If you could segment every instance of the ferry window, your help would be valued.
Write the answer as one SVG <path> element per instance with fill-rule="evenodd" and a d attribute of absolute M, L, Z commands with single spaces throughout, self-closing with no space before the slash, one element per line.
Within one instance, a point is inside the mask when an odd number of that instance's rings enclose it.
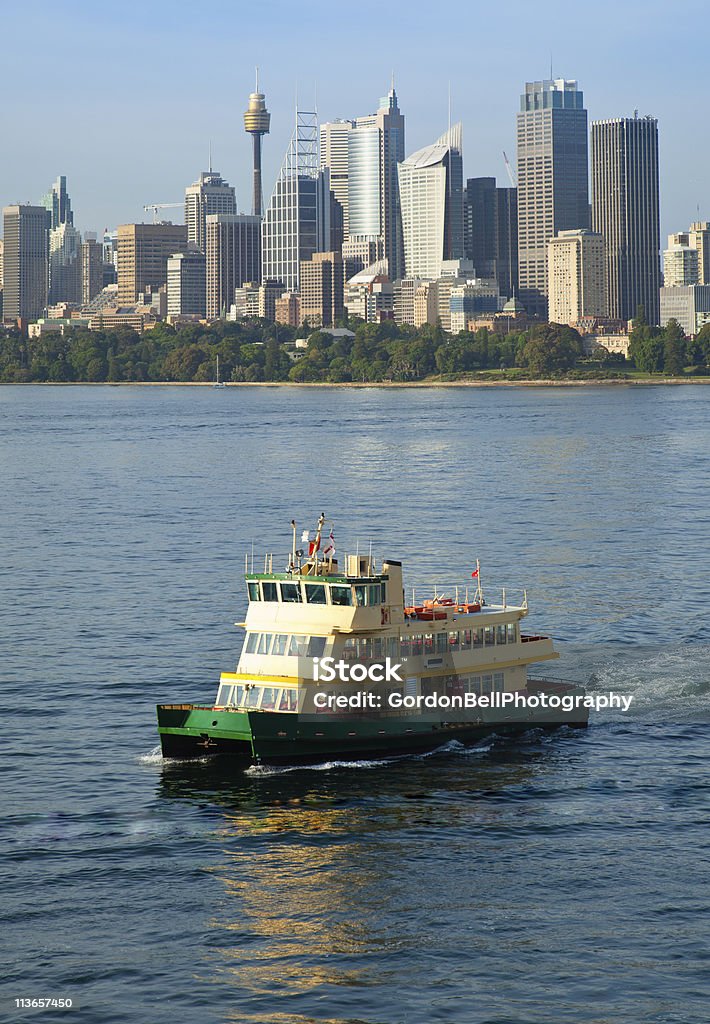
<path fill-rule="evenodd" d="M 468 690 L 472 693 L 480 694 L 481 678 L 480 676 L 470 676 L 469 679 Z"/>
<path fill-rule="evenodd" d="M 485 646 L 489 646 L 494 644 L 494 626 L 485 626 L 484 629 L 484 640 Z"/>
<path fill-rule="evenodd" d="M 471 630 L 465 630 L 461 631 L 460 638 L 460 643 L 461 649 L 470 649 L 472 645 L 472 634 Z"/>
<path fill-rule="evenodd" d="M 454 651 L 459 649 L 459 632 L 449 632 L 448 636 L 448 640 L 449 650 Z"/>
<path fill-rule="evenodd" d="M 306 652 L 306 646 L 307 638 L 302 635 L 294 635 L 290 637 L 288 649 L 287 653 L 291 656 L 305 656 Z"/>
<path fill-rule="evenodd" d="M 505 644 L 507 639 L 507 628 L 506 624 L 499 624 L 496 628 L 496 644 Z"/>
<path fill-rule="evenodd" d="M 297 706 L 295 689 L 288 688 L 282 690 L 278 708 L 279 711 L 295 711 Z"/>
<path fill-rule="evenodd" d="M 494 691 L 498 692 L 502 692 L 504 689 L 504 673 L 494 673 L 493 678 L 493 687 Z"/>
<path fill-rule="evenodd" d="M 250 654 L 255 653 L 257 646 L 259 634 L 255 633 L 248 633 L 247 636 L 245 648 L 245 653 Z"/>
<path fill-rule="evenodd" d="M 331 591 L 331 604 L 338 606 L 349 606 L 353 604 L 352 593 L 350 586 L 340 585 L 332 585 L 330 589 Z"/>
<path fill-rule="evenodd" d="M 308 641 L 308 648 L 307 652 L 309 657 L 322 657 L 325 649 L 326 637 L 310 637 Z"/>
<path fill-rule="evenodd" d="M 259 634 L 259 641 L 256 653 L 260 655 L 268 654 L 270 644 L 272 635 L 267 633 Z"/>
<path fill-rule="evenodd" d="M 272 655 L 284 655 L 286 651 L 288 636 L 283 634 L 275 634 L 272 650 Z"/>
<path fill-rule="evenodd" d="M 322 605 L 326 605 L 326 587 L 322 584 L 305 584 L 306 598 L 306 602 L 311 604 Z"/>
<path fill-rule="evenodd" d="M 286 603 L 299 603 L 301 600 L 300 586 L 295 583 L 280 583 L 281 595 L 281 600 Z"/>
<path fill-rule="evenodd" d="M 259 601 L 260 599 L 259 588 L 258 583 L 254 582 L 248 582 L 248 593 L 250 601 Z"/>
<path fill-rule="evenodd" d="M 369 604 L 372 606 L 381 604 L 381 593 L 379 584 L 369 586 Z"/>
<path fill-rule="evenodd" d="M 408 657 L 412 652 L 412 641 L 408 636 L 404 636 L 400 638 L 399 655 L 401 657 Z"/>
<path fill-rule="evenodd" d="M 490 694 L 492 690 L 493 679 L 492 675 L 482 675 L 482 683 L 481 694 Z"/>
<path fill-rule="evenodd" d="M 398 656 L 399 641 L 397 637 L 386 637 L 386 655 L 395 660 Z"/>
<path fill-rule="evenodd" d="M 415 656 L 421 655 L 423 652 L 423 634 L 414 634 L 412 637 L 412 655 Z"/>
<path fill-rule="evenodd" d="M 432 654 L 434 651 L 434 639 L 433 634 L 424 634 L 424 654 Z"/>
<path fill-rule="evenodd" d="M 357 585 L 359 586 L 355 586 L 355 594 L 356 602 L 357 606 L 365 606 L 366 602 L 366 594 L 367 588 L 364 586 Z"/>
<path fill-rule="evenodd" d="M 384 651 L 383 638 L 376 637 L 372 639 L 372 658 L 380 658 L 384 656 Z"/>
<path fill-rule="evenodd" d="M 261 704 L 262 709 L 275 710 L 276 708 L 276 701 L 278 693 L 278 689 L 273 687 L 265 687 L 263 690 L 263 696 Z"/>
<path fill-rule="evenodd" d="M 483 646 L 483 630 L 480 628 L 473 631 L 473 647 L 475 648 Z"/>
<path fill-rule="evenodd" d="M 258 706 L 262 693 L 262 688 L 257 686 L 253 686 L 246 692 L 246 698 L 245 705 L 250 708 L 254 708 Z"/>
<path fill-rule="evenodd" d="M 516 623 L 509 623 L 507 627 L 508 643 L 514 643 L 517 641 L 516 630 Z"/>
<path fill-rule="evenodd" d="M 277 586 L 275 582 L 262 582 L 263 601 L 274 602 L 278 601 Z"/>
<path fill-rule="evenodd" d="M 436 653 L 446 653 L 448 648 L 448 634 L 443 632 L 436 634 Z"/>
<path fill-rule="evenodd" d="M 243 704 L 244 700 L 244 685 L 238 685 L 234 687 L 234 692 L 232 696 L 232 702 L 238 706 Z"/>
<path fill-rule="evenodd" d="M 359 659 L 367 660 L 371 658 L 371 642 L 369 638 L 357 639 L 357 649 Z"/>
<path fill-rule="evenodd" d="M 356 646 L 356 642 L 354 638 L 348 637 L 345 641 L 343 652 L 343 656 L 345 660 L 352 661 L 356 660 L 357 655 Z"/>
<path fill-rule="evenodd" d="M 225 706 L 229 704 L 232 686 L 228 685 L 220 685 L 218 696 L 216 702 L 218 706 Z"/>

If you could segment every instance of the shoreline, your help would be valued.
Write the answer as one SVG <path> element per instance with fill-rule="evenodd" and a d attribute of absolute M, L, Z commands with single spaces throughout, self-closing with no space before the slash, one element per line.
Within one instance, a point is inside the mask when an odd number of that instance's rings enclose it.
<path fill-rule="evenodd" d="M 553 379 L 527 380 L 489 380 L 438 381 L 434 380 L 405 382 L 384 381 L 374 382 L 302 382 L 282 381 L 224 382 L 227 389 L 250 387 L 266 388 L 273 387 L 313 388 L 374 388 L 391 389 L 410 388 L 525 387 L 529 388 L 556 387 L 642 386 L 647 387 L 674 385 L 710 385 L 710 376 L 705 377 L 642 379 L 593 379 L 575 380 Z M 0 382 L 0 387 L 24 387 L 39 386 L 62 387 L 191 387 L 214 388 L 214 382 L 129 381 L 101 382 L 75 381 L 34 381 L 30 382 Z"/>

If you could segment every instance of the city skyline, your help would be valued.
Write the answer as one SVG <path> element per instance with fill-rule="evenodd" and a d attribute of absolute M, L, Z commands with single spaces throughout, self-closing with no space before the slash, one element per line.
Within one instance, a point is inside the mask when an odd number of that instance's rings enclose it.
<path fill-rule="evenodd" d="M 8 53 L 6 71 L 17 87 L 2 112 L 4 133 L 15 141 L 5 160 L 0 188 L 3 205 L 38 201 L 59 173 L 68 176 L 79 231 L 98 230 L 145 218 L 143 204 L 180 201 L 186 184 L 206 168 L 211 141 L 214 165 L 236 187 L 238 209 L 251 210 L 252 174 L 251 141 L 242 128 L 242 111 L 253 87 L 255 63 L 272 114 L 271 133 L 263 140 L 264 200 L 268 202 L 292 128 L 296 89 L 302 106 L 313 108 L 316 89 L 319 123 L 362 116 L 388 88 L 393 64 L 400 107 L 407 118 L 407 156 L 438 136 L 447 111 L 450 79 L 453 118 L 465 123 L 465 177 L 491 175 L 506 184 L 502 152 L 515 153 L 515 114 L 523 82 L 549 77 L 552 50 L 553 76 L 578 79 L 591 120 L 650 114 L 658 118 L 661 144 L 661 231 L 663 236 L 710 214 L 710 198 L 702 167 L 709 143 L 695 137 L 693 109 L 686 96 L 701 94 L 702 71 L 689 60 L 680 81 L 667 57 L 687 44 L 688 21 L 658 4 L 630 4 L 621 12 L 607 4 L 596 5 L 594 20 L 573 16 L 560 4 L 552 4 L 543 25 L 523 4 L 512 4 L 497 33 L 489 20 L 485 46 L 470 46 L 478 30 L 478 6 L 458 13 L 462 31 L 452 34 L 447 23 L 422 31 L 369 3 L 359 9 L 361 18 L 376 18 L 382 30 L 365 54 L 344 35 L 337 48 L 332 46 L 339 27 L 320 2 L 295 18 L 292 8 L 278 2 L 252 14 L 248 40 L 236 31 L 243 19 L 224 3 L 215 8 L 236 30 L 209 37 L 209 51 L 197 58 L 197 70 L 209 88 L 194 90 L 194 73 L 181 81 L 172 76 L 168 102 L 164 87 L 165 65 L 153 34 L 168 48 L 180 47 L 199 26 L 189 12 L 178 26 L 169 19 L 167 5 L 156 5 L 156 32 L 138 30 L 137 5 L 129 0 L 121 14 L 106 12 L 89 22 L 67 16 L 70 27 L 42 25 L 35 33 L 30 50 Z M 102 71 L 90 92 L 82 89 L 83 76 L 64 76 L 61 87 L 62 117 L 46 118 L 46 96 L 53 69 L 47 57 L 70 36 L 87 67 Z M 29 14 L 27 8 L 6 13 L 7 32 L 23 32 Z M 116 89 L 118 55 L 136 79 L 127 90 Z M 313 73 L 306 71 L 300 44 L 309 30 Z M 133 146 L 118 149 L 115 135 L 125 131 Z M 688 17 L 703 10 L 697 2 L 682 5 Z M 356 64 L 358 75 L 343 75 L 343 60 Z M 96 131 L 68 131 L 74 118 L 77 129 L 93 124 Z"/>

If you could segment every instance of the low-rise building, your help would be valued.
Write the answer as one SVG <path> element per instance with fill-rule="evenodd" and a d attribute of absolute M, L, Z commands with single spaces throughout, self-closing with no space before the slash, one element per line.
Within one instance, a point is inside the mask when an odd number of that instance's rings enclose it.
<path fill-rule="evenodd" d="M 687 337 L 695 336 L 706 323 L 710 322 L 710 285 L 691 285 L 683 287 L 664 287 L 660 289 L 661 326 L 665 326 L 671 318 L 677 320 Z"/>
<path fill-rule="evenodd" d="M 280 324 L 287 325 L 295 327 L 299 326 L 301 321 L 300 310 L 300 301 L 297 293 L 287 291 L 282 294 L 280 298 L 275 301 L 275 323 Z"/>

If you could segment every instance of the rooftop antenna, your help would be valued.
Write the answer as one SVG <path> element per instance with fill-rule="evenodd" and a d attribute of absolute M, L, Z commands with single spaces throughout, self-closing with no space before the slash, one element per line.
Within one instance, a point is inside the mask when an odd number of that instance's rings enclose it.
<path fill-rule="evenodd" d="M 258 93 L 259 91 L 259 69 L 257 65 L 255 68 L 255 92 Z"/>
<path fill-rule="evenodd" d="M 391 91 L 394 92 L 395 86 L 395 75 L 394 70 L 392 70 L 391 75 Z"/>
<path fill-rule="evenodd" d="M 212 153 L 211 140 L 209 140 L 208 148 L 209 156 L 208 161 L 208 165 L 209 173 L 212 173 Z"/>
<path fill-rule="evenodd" d="M 448 88 L 448 124 L 449 136 L 451 131 L 452 115 L 451 89 L 451 82 L 449 79 Z"/>
<path fill-rule="evenodd" d="M 550 54 L 550 80 L 553 81 L 553 62 L 552 51 Z"/>

